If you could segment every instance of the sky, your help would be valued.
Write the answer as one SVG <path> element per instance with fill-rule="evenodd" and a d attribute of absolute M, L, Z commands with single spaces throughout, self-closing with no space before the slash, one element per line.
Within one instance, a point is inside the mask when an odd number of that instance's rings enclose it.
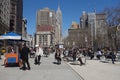
<path fill-rule="evenodd" d="M 27 30 L 28 34 L 29 34 L 33 35 L 36 31 L 36 12 L 41 9 L 48 7 L 51 10 L 55 10 L 55 12 L 58 8 L 59 5 L 62 13 L 62 33 L 64 37 L 67 36 L 68 32 L 67 32 L 71 25 L 72 21 L 74 21 L 78 23 L 80 22 L 80 18 L 82 14 L 83 10 L 84 11 L 87 13 L 94 12 L 94 8 L 98 14 L 99 13 L 103 11 L 104 9 L 108 7 L 109 8 L 116 7 L 120 2 L 120 0 L 23 0 L 23 17 L 27 19 Z"/>

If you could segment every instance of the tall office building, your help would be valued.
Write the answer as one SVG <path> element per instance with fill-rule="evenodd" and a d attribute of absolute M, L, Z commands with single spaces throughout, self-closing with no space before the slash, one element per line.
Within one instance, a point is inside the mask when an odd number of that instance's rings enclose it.
<path fill-rule="evenodd" d="M 16 0 L 10 0 L 10 29 L 8 30 L 13 31 L 17 30 L 16 29 L 16 16 L 17 12 L 16 14 L 17 9 L 17 5 Z"/>
<path fill-rule="evenodd" d="M 10 16 L 10 0 L 0 0 L 0 34 L 4 34 L 5 32 L 9 31 L 9 26 L 10 22 L 9 24 Z"/>
<path fill-rule="evenodd" d="M 89 38 L 89 36 L 92 38 L 90 39 L 91 38 L 87 39 L 91 41 L 90 42 L 91 46 L 93 46 L 97 48 L 98 46 L 99 48 L 104 47 L 108 45 L 107 41 L 108 43 L 107 32 L 106 17 L 106 15 L 102 13 L 97 14 L 95 12 L 91 13 L 83 13 L 83 15 L 85 15 L 80 18 L 81 19 L 81 23 L 80 23 L 82 27 L 87 27 L 85 29 L 87 30 L 86 34 L 88 32 L 87 36 L 88 34 L 92 34 L 88 36 Z M 87 29 L 88 27 L 88 31 Z"/>
<path fill-rule="evenodd" d="M 10 31 L 13 31 L 20 34 L 22 33 L 22 25 L 23 11 L 22 13 L 23 9 L 23 0 L 10 0 Z"/>
<path fill-rule="evenodd" d="M 108 29 L 107 25 L 106 14 L 104 13 L 100 13 L 96 14 L 96 33 L 97 37 L 96 35 L 98 43 L 98 47 L 102 47 L 105 46 L 103 47 L 108 46 L 108 31 L 107 27 Z"/>
<path fill-rule="evenodd" d="M 55 34 L 56 44 L 60 44 L 62 41 L 62 13 L 59 6 L 58 7 L 58 8 L 56 12 L 56 25 Z"/>
<path fill-rule="evenodd" d="M 37 12 L 37 18 L 36 22 L 37 20 L 36 29 L 36 44 L 40 44 L 39 43 L 44 47 L 48 47 L 53 45 L 54 43 L 54 39 L 55 25 L 56 18 L 55 17 L 55 11 L 53 10 L 48 9 L 50 8 L 45 8 L 43 9 L 42 9 L 38 11 Z"/>
<path fill-rule="evenodd" d="M 16 22 L 16 32 L 20 34 L 22 33 L 22 26 L 23 14 L 23 0 L 17 0 L 17 9 Z"/>
<path fill-rule="evenodd" d="M 0 0 L 0 26 L 1 30 L 0 28 L 0 34 L 4 34 L 6 32 L 12 31 L 16 32 L 20 34 L 22 33 L 22 16 L 23 18 L 22 13 L 23 15 L 22 10 L 23 10 L 22 7 L 23 9 L 23 4 L 22 0 Z"/>
<path fill-rule="evenodd" d="M 45 8 L 38 11 L 37 12 L 37 18 L 36 22 L 37 20 L 36 25 L 36 44 L 42 43 L 40 44 L 44 47 L 55 46 L 53 45 L 57 44 L 62 41 L 62 36 L 61 38 L 62 34 L 62 14 L 59 6 L 58 9 L 56 12 L 53 10 L 48 9 L 50 8 Z"/>
<path fill-rule="evenodd" d="M 87 27 L 89 25 L 85 24 L 87 23 L 87 15 L 85 11 L 84 12 L 83 10 L 82 15 L 80 18 L 80 24 L 81 22 L 80 26 L 83 28 Z"/>

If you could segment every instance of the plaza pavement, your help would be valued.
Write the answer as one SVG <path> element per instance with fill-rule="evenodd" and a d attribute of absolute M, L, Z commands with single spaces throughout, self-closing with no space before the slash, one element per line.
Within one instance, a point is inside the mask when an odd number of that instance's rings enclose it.
<path fill-rule="evenodd" d="M 2 66 L 3 62 L 3 60 L 0 60 L 0 80 L 120 80 L 120 62 L 115 62 L 115 64 L 111 64 L 113 63 L 110 61 L 104 62 L 104 60 L 95 60 L 97 59 L 91 60 L 87 59 L 86 62 L 86 64 L 81 66 L 79 64 L 75 65 L 71 64 L 74 62 L 65 62 L 64 64 L 63 60 L 61 65 L 56 65 L 51 62 L 54 62 L 54 55 L 52 55 L 47 58 L 43 57 L 41 62 L 42 62 L 40 66 L 38 65 L 34 65 L 34 59 L 30 59 L 31 67 L 32 68 L 29 72 L 28 70 L 26 71 L 22 71 L 18 69 L 20 68 L 16 67 L 12 67 L 4 68 L 6 67 Z M 84 62 L 84 59 L 83 60 Z M 57 73 L 59 74 L 56 74 Z"/>
<path fill-rule="evenodd" d="M 42 57 L 41 60 L 41 64 L 39 65 L 35 65 L 34 62 L 34 58 L 30 58 L 29 63 L 30 61 L 31 69 L 32 70 L 28 70 L 24 71 L 23 70 L 19 70 L 19 67 L 6 67 L 6 68 L 2 65 L 3 63 L 3 56 L 1 61 L 0 59 L 0 80 L 83 80 L 71 67 L 64 62 L 62 60 L 62 64 L 60 65 L 54 64 L 55 60 L 54 59 L 54 54 L 52 54 L 48 57 Z"/>
<path fill-rule="evenodd" d="M 103 59 L 101 60 L 95 60 L 97 59 L 92 60 L 86 59 L 86 64 L 81 66 L 79 64 L 75 65 L 71 64 L 74 62 L 65 62 L 74 70 L 85 80 L 120 80 L 120 61 L 116 61 L 115 64 L 111 64 L 113 63 L 111 61 L 107 61 Z"/>

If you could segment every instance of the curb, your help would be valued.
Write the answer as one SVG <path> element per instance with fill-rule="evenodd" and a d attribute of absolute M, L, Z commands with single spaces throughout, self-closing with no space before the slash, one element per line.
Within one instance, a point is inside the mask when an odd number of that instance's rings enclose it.
<path fill-rule="evenodd" d="M 72 71 L 74 71 L 79 77 L 80 75 L 80 80 L 85 80 L 81 75 L 70 66 L 70 64 L 64 61 L 65 63 L 66 64 L 70 67 Z"/>

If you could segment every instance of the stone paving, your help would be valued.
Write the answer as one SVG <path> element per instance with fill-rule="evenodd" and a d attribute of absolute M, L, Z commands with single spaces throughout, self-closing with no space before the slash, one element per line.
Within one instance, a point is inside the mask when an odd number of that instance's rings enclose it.
<path fill-rule="evenodd" d="M 53 54 L 51 55 L 50 56 L 46 58 L 47 57 L 42 57 L 41 62 L 41 64 L 39 65 L 35 65 L 34 62 L 34 58 L 30 58 L 30 60 L 31 70 L 25 70 L 27 71 L 19 70 L 19 67 L 6 67 L 6 68 L 1 64 L 3 64 L 3 60 L 0 60 L 0 80 L 82 80 L 82 79 L 72 68 L 62 61 L 62 64 L 61 65 L 53 64 L 54 60 L 55 62 L 54 57 L 54 55 Z"/>
<path fill-rule="evenodd" d="M 19 67 L 6 67 L 6 68 L 1 64 L 3 64 L 3 60 L 0 60 L 0 80 L 120 80 L 120 61 L 115 62 L 115 64 L 111 64 L 113 63 L 111 61 L 107 61 L 107 62 L 103 60 L 95 60 L 97 59 L 91 60 L 87 59 L 85 65 L 80 66 L 79 63 L 75 65 L 73 65 L 73 62 L 64 62 L 63 60 L 61 65 L 58 65 L 52 63 L 55 62 L 54 57 L 54 56 L 53 54 L 51 55 L 47 58 L 46 57 L 42 57 L 41 64 L 39 65 L 34 65 L 34 60 L 35 59 L 31 58 L 30 57 L 31 69 L 30 71 L 26 70 L 26 71 L 19 70 Z"/>
<path fill-rule="evenodd" d="M 71 68 L 77 72 L 84 80 L 120 80 L 120 62 L 118 61 L 119 62 L 115 62 L 115 64 L 111 64 L 113 63 L 111 61 L 99 60 L 95 60 L 97 59 L 91 60 L 87 59 L 86 62 L 86 64 L 81 66 L 78 64 L 79 65 L 74 65 L 70 64 L 73 62 L 69 62 L 67 63 L 70 67 L 71 65 Z"/>

